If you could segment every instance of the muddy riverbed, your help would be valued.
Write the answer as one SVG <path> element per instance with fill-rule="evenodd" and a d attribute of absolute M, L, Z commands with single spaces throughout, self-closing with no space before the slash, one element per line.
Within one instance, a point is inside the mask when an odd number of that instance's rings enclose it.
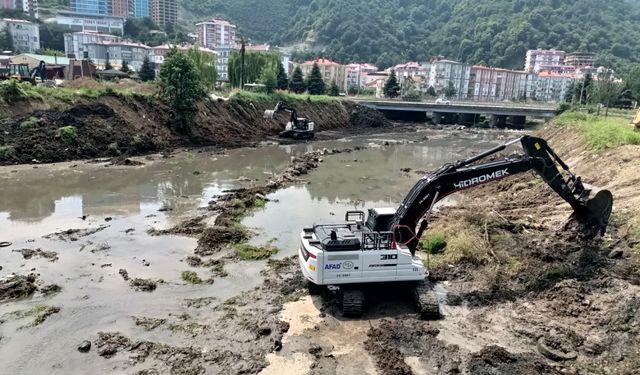
<path fill-rule="evenodd" d="M 302 287 L 298 273 L 287 258 L 296 253 L 298 231 L 302 226 L 318 221 L 339 220 L 345 210 L 379 206 L 396 206 L 423 171 L 488 148 L 518 134 L 513 132 L 455 131 L 426 130 L 413 133 L 372 135 L 288 146 L 268 145 L 224 151 L 195 150 L 137 158 L 141 166 L 112 166 L 105 160 L 83 161 L 48 165 L 0 167 L 0 241 L 11 245 L 0 248 L 0 277 L 34 274 L 37 291 L 0 305 L 0 355 L 3 373 L 34 374 L 134 373 L 147 369 L 161 373 L 224 372 L 228 355 L 217 353 L 214 359 L 202 357 L 227 345 L 234 352 L 255 352 L 244 367 L 232 364 L 228 372 L 256 372 L 271 362 L 265 357 L 281 339 L 260 340 L 228 333 L 238 324 L 247 326 L 247 320 L 233 321 L 243 313 L 229 313 L 233 301 L 258 293 L 264 282 L 284 271 L 293 284 L 290 291 Z M 196 238 L 179 235 L 150 235 L 150 231 L 168 228 L 207 210 L 210 201 L 227 190 L 256 186 L 285 171 L 293 157 L 320 149 L 363 149 L 324 157 L 320 166 L 300 182 L 288 184 L 269 194 L 266 205 L 249 213 L 241 222 L 252 230 L 251 244 L 270 245 L 280 249 L 273 257 L 285 265 L 280 270 L 264 261 L 225 261 L 223 271 L 189 265 L 187 261 L 198 244 Z M 190 284 L 181 276 L 184 271 L 193 271 L 209 282 Z M 289 368 L 289 362 L 273 358 L 267 372 Z M 134 344 L 107 338 L 101 333 L 117 333 Z M 94 345 L 87 354 L 76 349 L 86 339 Z M 153 288 L 132 285 L 134 279 L 151 280 Z M 267 325 L 281 322 L 278 314 L 273 315 Z M 290 331 L 302 329 L 296 322 L 290 322 Z M 191 358 L 176 365 L 175 357 Z M 275 307 L 278 311 L 283 301 L 276 297 Z M 197 346 L 198 353 L 184 352 Z M 141 355 L 140 342 L 147 346 Z"/>

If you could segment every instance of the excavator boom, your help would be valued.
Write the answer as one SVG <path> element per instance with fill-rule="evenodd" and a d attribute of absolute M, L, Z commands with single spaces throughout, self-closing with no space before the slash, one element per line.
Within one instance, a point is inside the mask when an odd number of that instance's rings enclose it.
<path fill-rule="evenodd" d="M 453 193 L 513 175 L 533 170 L 559 195 L 571 205 L 577 218 L 597 226 L 603 234 L 611 212 L 613 201 L 612 194 L 607 190 L 602 190 L 583 184 L 581 178 L 573 174 L 568 167 L 553 151 L 544 139 L 528 136 L 524 136 L 466 160 L 446 165 L 422 178 L 411 190 L 395 213 L 393 219 L 389 221 L 387 230 L 393 231 L 396 242 L 406 244 L 414 252 L 418 241 L 427 225 L 424 220 L 416 235 L 413 231 L 421 218 L 425 216 L 439 200 Z M 477 162 L 505 149 L 519 140 L 524 150 L 524 154 L 515 155 L 503 159 L 481 163 Z M 566 172 L 567 177 L 563 176 L 557 165 Z"/>

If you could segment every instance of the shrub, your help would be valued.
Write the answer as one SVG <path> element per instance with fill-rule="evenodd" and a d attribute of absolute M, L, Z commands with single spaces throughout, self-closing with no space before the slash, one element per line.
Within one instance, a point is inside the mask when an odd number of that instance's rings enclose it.
<path fill-rule="evenodd" d="M 244 243 L 237 246 L 238 255 L 241 260 L 261 260 L 269 258 L 272 255 L 277 253 L 278 249 L 272 246 L 258 247 L 248 244 Z"/>
<path fill-rule="evenodd" d="M 20 127 L 22 129 L 31 129 L 37 127 L 39 124 L 39 119 L 35 117 L 29 117 L 28 119 L 21 122 Z"/>
<path fill-rule="evenodd" d="M 190 271 L 183 271 L 181 275 L 182 279 L 187 282 L 193 284 L 201 284 L 203 281 L 198 275 L 196 272 Z"/>
<path fill-rule="evenodd" d="M 425 249 L 429 251 L 432 254 L 440 252 L 448 245 L 445 239 L 445 234 L 442 232 L 435 232 L 428 234 L 424 241 Z"/>
<path fill-rule="evenodd" d="M 4 101 L 8 103 L 12 103 L 21 99 L 28 97 L 28 94 L 24 87 L 21 83 L 16 80 L 11 79 L 8 82 L 0 84 L 0 96 Z"/>
<path fill-rule="evenodd" d="M 0 147 L 0 160 L 6 160 L 10 159 L 15 156 L 15 149 L 13 146 L 7 145 L 3 145 L 1 146 Z"/>
<path fill-rule="evenodd" d="M 57 129 L 57 137 L 61 139 L 64 143 L 71 144 L 76 142 L 77 138 L 77 131 L 75 127 L 73 126 L 64 126 L 62 127 Z"/>
<path fill-rule="evenodd" d="M 108 145 L 108 147 L 109 153 L 110 151 L 113 155 L 117 155 L 116 156 L 121 154 L 118 143 L 116 142 L 114 142 Z"/>

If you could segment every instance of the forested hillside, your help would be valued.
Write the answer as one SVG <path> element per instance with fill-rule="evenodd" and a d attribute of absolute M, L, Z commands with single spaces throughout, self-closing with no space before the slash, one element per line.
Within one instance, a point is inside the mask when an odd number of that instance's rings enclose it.
<path fill-rule="evenodd" d="M 306 41 L 312 43 L 318 53 L 346 62 L 357 61 L 372 61 L 383 67 L 406 60 L 424 60 L 437 54 L 469 62 L 516 68 L 522 67 L 526 49 L 538 47 L 597 53 L 600 63 L 627 70 L 630 62 L 637 62 L 640 58 L 640 0 L 582 0 L 578 1 L 560 0 L 298 0 L 183 0 L 182 5 L 186 14 L 197 14 L 199 18 L 214 15 L 224 16 L 238 25 L 240 34 L 257 41 L 283 45 Z"/>

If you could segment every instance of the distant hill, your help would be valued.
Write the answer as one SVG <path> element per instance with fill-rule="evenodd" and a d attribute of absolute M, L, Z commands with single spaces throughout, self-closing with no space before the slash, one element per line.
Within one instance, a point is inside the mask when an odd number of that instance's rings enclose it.
<path fill-rule="evenodd" d="M 344 62 L 369 61 L 381 66 L 388 66 L 405 60 L 423 60 L 439 55 L 468 62 L 515 68 L 522 68 L 526 50 L 537 47 L 596 53 L 600 63 L 624 70 L 640 60 L 640 0 L 582 0 L 578 1 L 558 0 L 316 0 L 183 0 L 181 4 L 185 15 L 200 19 L 215 15 L 224 16 L 238 25 L 239 33 L 255 41 L 283 45 L 309 41 L 318 53 Z"/>

